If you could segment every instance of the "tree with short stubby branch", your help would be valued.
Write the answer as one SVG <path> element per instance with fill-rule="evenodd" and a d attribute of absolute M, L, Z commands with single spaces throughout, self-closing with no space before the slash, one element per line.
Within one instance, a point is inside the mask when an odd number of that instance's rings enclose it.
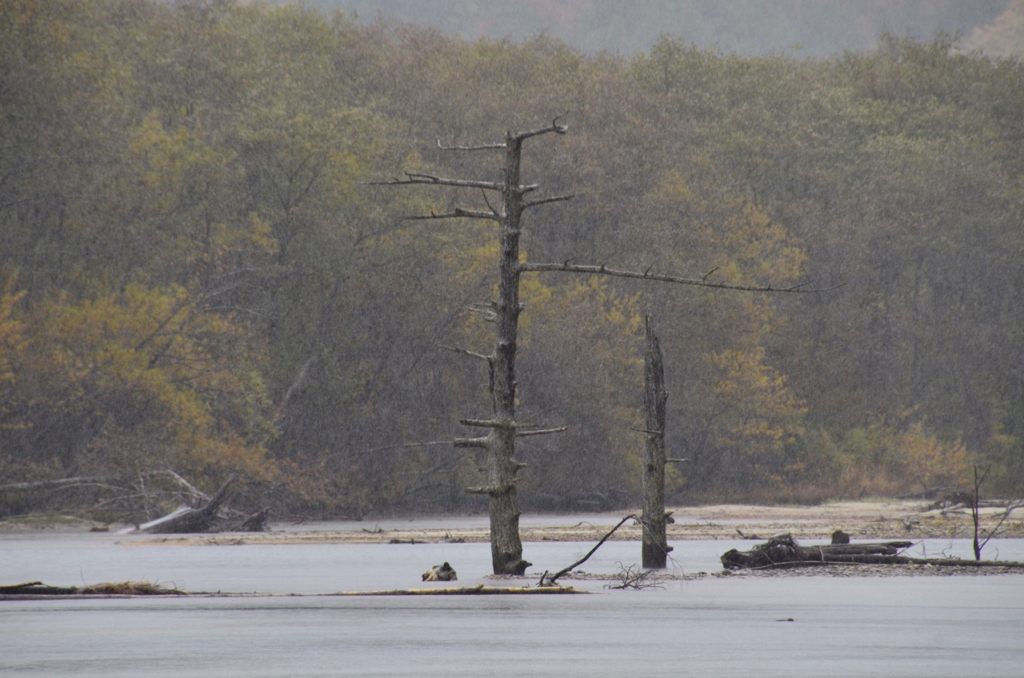
<path fill-rule="evenodd" d="M 543 204 L 570 199 L 566 196 L 529 201 L 525 197 L 538 186 L 520 184 L 520 167 L 523 142 L 530 138 L 551 133 L 563 134 L 568 130 L 556 120 L 549 126 L 521 133 L 507 133 L 504 143 L 475 146 L 441 147 L 447 150 L 466 151 L 501 149 L 505 151 L 504 178 L 502 183 L 441 178 L 425 174 L 407 174 L 405 178 L 380 183 L 395 184 L 425 184 L 477 189 L 501 195 L 500 206 L 486 211 L 457 209 L 449 213 L 414 217 L 427 219 L 466 218 L 493 220 L 499 225 L 500 248 L 498 300 L 494 307 L 496 339 L 493 351 L 488 356 L 459 349 L 460 353 L 485 360 L 489 365 L 493 418 L 486 420 L 463 419 L 461 424 L 488 430 L 485 436 L 454 440 L 456 447 L 479 448 L 485 450 L 487 457 L 487 484 L 466 491 L 489 496 L 490 530 L 493 573 L 520 575 L 532 564 L 523 559 L 519 527 L 520 512 L 516 495 L 517 472 L 526 465 L 515 459 L 515 440 L 517 436 L 547 433 L 562 429 L 540 430 L 523 427 L 516 421 L 516 359 L 519 316 L 522 310 L 519 300 L 521 219 L 525 210 Z"/>
<path fill-rule="evenodd" d="M 520 172 L 523 144 L 527 139 L 549 134 L 565 135 L 569 129 L 556 118 L 549 126 L 518 133 L 507 132 L 503 142 L 468 146 L 445 146 L 438 140 L 439 149 L 457 152 L 504 151 L 503 182 L 445 178 L 423 173 L 406 173 L 404 177 L 370 183 L 377 185 L 426 185 L 473 189 L 500 196 L 500 203 L 496 206 L 486 199 L 488 210 L 456 208 L 448 212 L 406 217 L 421 220 L 463 218 L 494 221 L 500 227 L 498 300 L 492 306 L 496 334 L 493 352 L 485 354 L 454 347 L 444 347 L 488 363 L 493 419 L 461 419 L 463 425 L 487 430 L 487 435 L 453 440 L 456 447 L 483 449 L 487 458 L 487 482 L 483 486 L 467 488 L 466 492 L 489 495 L 490 534 L 493 573 L 521 576 L 531 564 L 522 557 L 523 549 L 519 533 L 519 511 L 516 493 L 517 473 L 527 465 L 515 459 L 515 442 L 517 437 L 561 432 L 564 428 L 542 429 L 522 424 L 516 421 L 516 359 L 519 316 L 523 309 L 519 301 L 520 275 L 525 272 L 567 272 L 630 278 L 713 288 L 765 292 L 808 292 L 802 285 L 781 288 L 733 285 L 700 278 L 688 278 L 651 272 L 650 268 L 643 272 L 614 269 L 603 265 L 581 265 L 570 263 L 528 263 L 520 261 L 519 248 L 522 216 L 526 210 L 542 205 L 571 200 L 571 195 L 526 199 L 540 187 L 535 184 L 521 184 Z M 660 520 L 663 543 L 664 521 Z M 661 473 L 663 487 L 664 466 L 662 462 Z M 660 550 L 667 554 L 667 545 Z"/>

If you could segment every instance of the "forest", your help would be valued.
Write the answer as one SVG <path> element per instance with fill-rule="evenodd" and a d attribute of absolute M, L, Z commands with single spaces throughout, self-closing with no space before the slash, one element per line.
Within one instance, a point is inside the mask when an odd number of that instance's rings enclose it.
<path fill-rule="evenodd" d="M 523 275 L 517 407 L 523 421 L 567 431 L 522 441 L 519 498 L 525 511 L 605 510 L 639 505 L 644 315 L 650 313 L 661 339 L 668 395 L 667 450 L 674 459 L 665 495 L 668 502 L 812 502 L 865 497 L 928 496 L 968 487 L 974 468 L 989 469 L 986 493 L 1020 496 L 1024 489 L 1024 64 L 966 48 L 944 33 L 924 40 L 882 34 L 877 49 L 822 58 L 726 53 L 663 35 L 648 52 L 627 57 L 583 52 L 543 33 L 524 41 L 463 39 L 387 19 L 368 23 L 292 5 L 140 0 L 0 0 L 0 484 L 95 477 L 93 516 L 111 516 L 101 492 L 167 468 L 210 493 L 236 476 L 237 504 L 308 517 L 480 511 L 486 501 L 463 490 L 480 483 L 481 459 L 451 441 L 468 433 L 459 420 L 488 415 L 487 366 L 447 347 L 481 351 L 494 339 L 487 311 L 497 285 L 497 236 L 488 221 L 405 219 L 487 202 L 478 192 L 374 184 L 411 172 L 500 181 L 499 156 L 447 153 L 438 146 L 499 142 L 507 132 L 562 122 L 569 133 L 524 146 L 523 180 L 574 198 L 535 209 L 525 218 L 521 252 L 529 262 L 576 262 L 744 285 L 819 289 L 801 294 L 756 293 L 544 272 Z M 16 515 L 82 500 L 69 492 L 0 492 L 0 515 Z"/>

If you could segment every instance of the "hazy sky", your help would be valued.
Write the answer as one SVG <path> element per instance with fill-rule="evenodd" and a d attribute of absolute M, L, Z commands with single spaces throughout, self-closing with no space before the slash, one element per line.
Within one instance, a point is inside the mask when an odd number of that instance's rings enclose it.
<path fill-rule="evenodd" d="M 544 32 L 590 52 L 607 51 L 627 54 L 647 50 L 661 34 L 683 38 L 701 47 L 718 47 L 724 51 L 751 54 L 784 51 L 800 56 L 824 56 L 842 50 L 872 50 L 881 31 L 928 40 L 937 30 L 968 36 L 976 26 L 991 23 L 1005 8 L 1008 0 L 644 0 L 636 3 L 609 0 L 310 0 L 310 5 L 356 13 L 365 21 L 383 15 L 431 27 L 472 40 L 484 37 L 521 40 Z"/>

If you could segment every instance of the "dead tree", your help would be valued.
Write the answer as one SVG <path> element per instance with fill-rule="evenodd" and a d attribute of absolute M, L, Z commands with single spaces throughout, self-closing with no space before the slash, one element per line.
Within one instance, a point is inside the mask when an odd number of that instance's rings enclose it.
<path fill-rule="evenodd" d="M 499 226 L 500 248 L 498 299 L 493 308 L 496 329 L 495 346 L 489 356 L 459 349 L 460 353 L 479 358 L 487 362 L 489 368 L 493 418 L 484 420 L 464 419 L 461 424 L 488 430 L 485 436 L 454 440 L 455 447 L 484 449 L 487 456 L 487 484 L 466 491 L 489 496 L 490 532 L 493 573 L 521 575 L 531 564 L 522 558 L 522 545 L 519 533 L 519 511 L 516 494 L 517 472 L 526 465 L 514 459 L 516 436 L 543 434 L 565 429 L 540 430 L 521 426 L 516 420 L 516 362 L 518 323 L 522 308 L 519 301 L 519 283 L 522 270 L 519 260 L 519 247 L 522 215 L 526 210 L 546 203 L 567 200 L 570 196 L 531 200 L 525 197 L 539 187 L 520 184 L 520 167 L 523 142 L 530 138 L 551 133 L 564 134 L 568 129 L 555 120 L 550 126 L 522 133 L 507 133 L 503 143 L 464 147 L 441 147 L 454 151 L 505 150 L 504 177 L 502 183 L 442 178 L 424 174 L 407 174 L 405 178 L 382 183 L 401 185 L 410 184 L 425 184 L 476 189 L 500 195 L 501 204 L 486 211 L 457 209 L 450 213 L 415 217 L 427 219 L 466 218 L 492 220 Z"/>
<path fill-rule="evenodd" d="M 645 319 L 646 346 L 644 376 L 645 442 L 642 465 L 643 508 L 642 527 L 642 567 L 647 568 L 666 568 L 667 553 L 673 549 L 667 545 L 666 522 L 669 516 L 665 511 L 664 500 L 664 489 L 666 458 L 664 443 L 667 393 L 664 386 L 664 372 L 659 341 L 653 330 L 651 316 L 647 315 Z"/>
<path fill-rule="evenodd" d="M 981 518 L 980 510 L 981 504 L 980 489 L 991 469 L 990 464 L 979 477 L 977 465 L 973 467 L 973 494 L 969 498 L 973 528 L 973 536 L 972 545 L 976 560 L 981 561 L 982 551 L 989 541 L 998 534 L 1005 521 L 1009 518 L 1012 511 L 1021 506 L 1023 502 L 1007 502 L 1005 511 L 995 526 L 985 534 L 980 528 Z"/>
<path fill-rule="evenodd" d="M 522 545 L 519 533 L 519 510 L 516 495 L 517 473 L 526 465 L 515 459 L 515 441 L 517 437 L 558 432 L 565 428 L 539 429 L 516 422 L 516 361 L 518 322 L 522 307 L 519 301 L 519 280 L 523 272 L 561 272 L 603 275 L 715 288 L 762 292 L 807 291 L 801 285 L 785 288 L 738 285 L 670 275 L 613 269 L 603 265 L 580 265 L 569 263 L 524 263 L 518 258 L 522 216 L 527 210 L 542 205 L 569 200 L 571 195 L 531 199 L 526 198 L 540 187 L 535 184 L 520 184 L 520 168 L 523 144 L 527 139 L 553 133 L 563 136 L 569 129 L 556 118 L 549 126 L 518 133 L 507 132 L 503 142 L 468 146 L 439 146 L 442 150 L 459 152 L 504 151 L 503 181 L 499 182 L 445 178 L 422 173 L 406 173 L 404 177 L 371 183 L 375 185 L 427 185 L 473 189 L 483 192 L 488 210 L 456 208 L 450 212 L 408 217 L 412 219 L 442 219 L 461 218 L 491 220 L 499 226 L 500 239 L 498 300 L 491 305 L 496 332 L 495 343 L 492 353 L 484 354 L 460 348 L 446 347 L 459 353 L 486 361 L 489 370 L 493 417 L 489 419 L 462 419 L 462 425 L 488 430 L 485 436 L 455 439 L 455 447 L 483 449 L 487 457 L 487 485 L 467 488 L 467 492 L 488 495 L 493 573 L 520 575 L 532 564 L 522 558 Z M 488 194 L 500 196 L 500 204 L 494 205 L 488 198 Z"/>

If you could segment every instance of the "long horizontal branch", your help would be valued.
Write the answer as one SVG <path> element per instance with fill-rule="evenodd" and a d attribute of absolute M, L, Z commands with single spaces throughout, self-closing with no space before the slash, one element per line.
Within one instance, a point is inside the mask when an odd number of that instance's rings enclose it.
<path fill-rule="evenodd" d="M 442 144 L 441 140 L 437 138 L 437 145 L 439 149 L 449 151 L 460 151 L 503 150 L 508 148 L 507 142 L 488 143 L 465 146 L 459 145 L 446 145 Z M 551 126 L 540 128 L 512 135 L 511 138 L 515 140 L 523 140 L 531 137 L 549 133 L 566 134 L 568 130 L 568 126 L 558 124 L 558 120 L 564 116 L 559 116 L 553 119 Z"/>
<path fill-rule="evenodd" d="M 467 218 L 484 219 L 496 221 L 500 221 L 501 217 L 496 213 L 474 210 L 469 210 L 461 208 L 456 208 L 453 212 L 440 214 L 432 212 L 428 215 L 418 215 L 402 217 L 406 220 L 431 220 L 438 219 Z"/>
<path fill-rule="evenodd" d="M 393 178 L 389 180 L 367 182 L 368 185 L 403 185 L 422 184 L 439 185 L 500 191 L 504 188 L 501 183 L 473 180 L 452 179 L 417 173 L 406 173 L 406 179 Z"/>
<path fill-rule="evenodd" d="M 192 496 L 204 499 L 210 498 L 172 470 L 165 469 L 138 473 L 133 475 L 88 476 L 15 483 L 11 483 L 0 485 L 0 492 L 34 490 L 56 490 L 88 486 L 102 486 L 114 489 L 125 489 L 110 484 L 116 482 L 124 483 L 130 482 L 139 477 L 147 478 L 166 477 L 182 487 Z"/>
<path fill-rule="evenodd" d="M 481 437 L 479 438 L 456 438 L 453 442 L 454 447 L 459 448 L 487 448 L 489 443 L 489 439 L 485 437 Z"/>
<path fill-rule="evenodd" d="M 578 265 L 566 262 L 562 263 L 521 263 L 518 268 L 522 272 L 563 272 L 599 275 L 665 282 L 694 286 L 755 292 L 796 293 L 809 293 L 826 291 L 836 289 L 844 285 L 825 288 L 804 289 L 806 283 L 785 287 L 739 285 L 721 282 L 710 282 L 704 279 L 686 278 L 677 276 L 644 272 L 613 269 L 603 265 Z"/>
<path fill-rule="evenodd" d="M 64 487 L 70 486 L 74 487 L 79 485 L 101 483 L 111 480 L 113 476 L 85 476 L 60 479 L 11 483 L 0 485 L 0 492 L 5 491 L 14 491 L 44 489 L 60 489 Z"/>
<path fill-rule="evenodd" d="M 524 203 L 524 208 L 530 208 L 545 204 L 566 201 L 573 199 L 574 195 L 569 194 L 531 201 Z"/>
<path fill-rule="evenodd" d="M 567 431 L 569 427 L 562 427 L 547 429 L 536 429 L 515 432 L 517 437 L 521 437 L 551 434 Z"/>
<path fill-rule="evenodd" d="M 515 424 L 512 422 L 497 420 L 462 419 L 461 419 L 459 424 L 472 427 L 495 428 L 515 428 Z"/>
<path fill-rule="evenodd" d="M 389 180 L 362 182 L 366 185 L 438 185 L 467 188 L 477 188 L 483 190 L 501 191 L 505 188 L 501 183 L 475 180 L 452 179 L 417 173 L 406 173 L 407 179 L 393 178 Z M 539 184 L 530 184 L 518 186 L 519 192 L 524 194 L 539 189 Z"/>
<path fill-rule="evenodd" d="M 440 440 L 433 441 L 406 443 L 402 443 L 366 449 L 362 450 L 362 453 L 369 453 L 373 452 L 397 449 L 405 449 L 418 448 L 431 446 L 452 445 L 452 440 Z"/>
<path fill-rule="evenodd" d="M 506 149 L 507 145 L 503 142 L 499 143 L 482 144 L 469 146 L 463 146 L 455 145 L 453 146 L 443 145 L 439 139 L 437 139 L 437 145 L 439 149 L 449 151 L 474 151 L 485 150 Z"/>
<path fill-rule="evenodd" d="M 489 362 L 493 361 L 493 357 L 475 352 L 469 350 L 442 344 L 437 344 L 438 347 L 449 351 L 465 355 Z"/>
<path fill-rule="evenodd" d="M 551 125 L 546 127 L 533 130 L 513 135 L 513 139 L 523 140 L 535 136 L 537 136 L 549 133 L 566 134 L 568 130 L 568 125 L 560 125 L 557 121 L 563 116 L 558 116 L 553 121 Z"/>

